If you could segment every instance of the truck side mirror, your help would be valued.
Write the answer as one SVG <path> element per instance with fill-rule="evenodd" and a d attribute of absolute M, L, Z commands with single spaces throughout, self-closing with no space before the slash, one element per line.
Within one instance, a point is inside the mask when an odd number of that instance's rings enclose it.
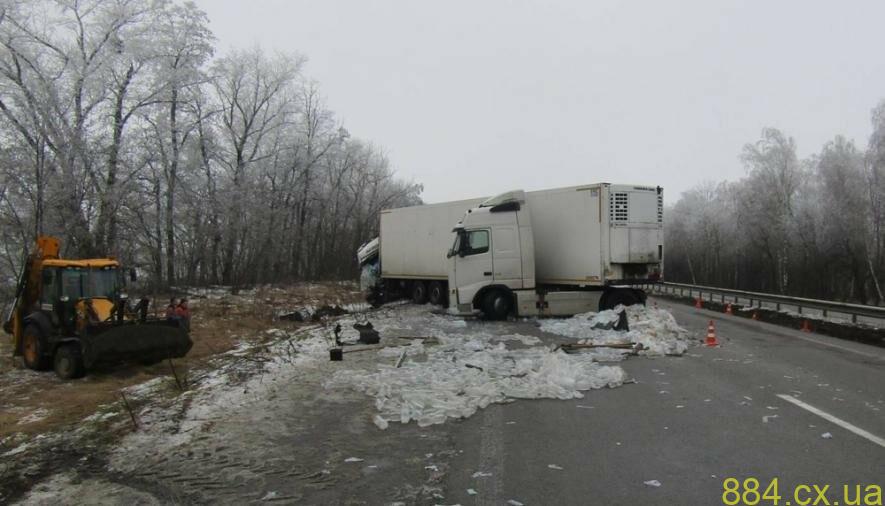
<path fill-rule="evenodd" d="M 130 268 L 129 273 L 130 281 L 133 282 L 137 281 L 137 273 L 135 268 Z"/>

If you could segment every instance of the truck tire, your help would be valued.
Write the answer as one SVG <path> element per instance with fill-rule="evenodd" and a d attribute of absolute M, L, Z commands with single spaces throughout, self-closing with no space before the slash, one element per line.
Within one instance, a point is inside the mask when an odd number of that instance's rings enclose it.
<path fill-rule="evenodd" d="M 428 300 L 428 294 L 426 284 L 422 281 L 414 281 L 412 288 L 412 301 L 416 304 L 426 304 Z"/>
<path fill-rule="evenodd" d="M 438 281 L 434 281 L 429 284 L 428 293 L 428 298 L 430 303 L 434 305 L 439 305 L 446 306 L 446 299 L 447 294 L 445 289 L 442 283 Z"/>
<path fill-rule="evenodd" d="M 49 359 L 46 355 L 45 350 L 46 343 L 38 325 L 31 323 L 25 327 L 22 337 L 22 354 L 25 365 L 30 369 L 40 371 L 48 369 L 50 364 Z"/>
<path fill-rule="evenodd" d="M 600 299 L 599 306 L 599 311 L 613 309 L 619 305 L 629 306 L 641 302 L 632 289 L 613 289 L 604 292 Z"/>
<path fill-rule="evenodd" d="M 80 378 L 85 374 L 85 368 L 79 343 L 66 343 L 59 346 L 56 351 L 54 359 L 54 369 L 57 375 L 62 379 L 66 380 Z"/>
<path fill-rule="evenodd" d="M 482 306 L 483 312 L 486 318 L 492 320 L 502 320 L 506 319 L 511 310 L 512 302 L 512 298 L 509 293 L 499 290 L 494 290 L 487 293 L 483 298 L 483 302 Z"/>

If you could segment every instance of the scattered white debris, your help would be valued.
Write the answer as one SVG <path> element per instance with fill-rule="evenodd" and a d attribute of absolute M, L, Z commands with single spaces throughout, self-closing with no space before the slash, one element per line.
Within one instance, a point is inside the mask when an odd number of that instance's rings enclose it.
<path fill-rule="evenodd" d="M 576 408 L 587 409 L 594 409 L 594 407 L 592 406 L 580 405 L 576 405 Z"/>
<path fill-rule="evenodd" d="M 343 461 L 347 463 L 363 462 L 364 460 L 365 459 L 354 457 L 350 457 L 346 459 Z"/>
<path fill-rule="evenodd" d="M 508 505 L 515 506 L 524 506 L 524 504 L 518 501 L 513 499 L 509 499 L 507 502 Z"/>
<path fill-rule="evenodd" d="M 643 482 L 645 485 L 653 487 L 659 487 L 661 486 L 661 482 L 657 480 L 649 480 Z"/>
<path fill-rule="evenodd" d="M 278 495 L 276 491 L 269 491 L 259 500 L 263 501 L 267 501 L 275 499 Z"/>
<path fill-rule="evenodd" d="M 676 323 L 675 319 L 669 311 L 637 305 L 626 307 L 630 331 L 622 332 L 593 327 L 604 327 L 606 322 L 617 321 L 618 315 L 617 310 L 609 310 L 596 313 L 585 313 L 563 320 L 548 319 L 542 320 L 540 326 L 543 331 L 577 339 L 582 343 L 594 343 L 598 344 L 631 342 L 643 344 L 644 350 L 639 354 L 652 356 L 669 355 L 682 355 L 686 351 L 691 340 L 690 334 Z M 621 356 L 630 350 L 616 350 Z"/>
<path fill-rule="evenodd" d="M 478 471 L 472 474 L 472 478 L 489 477 L 493 475 L 494 474 L 486 472 L 480 471 Z"/>
<path fill-rule="evenodd" d="M 763 423 L 768 423 L 769 420 L 772 419 L 780 417 L 776 414 L 775 415 L 771 415 L 763 416 L 762 419 Z"/>
<path fill-rule="evenodd" d="M 518 422 L 513 421 L 509 421 L 505 423 L 508 425 L 516 424 Z"/>
<path fill-rule="evenodd" d="M 832 433 L 826 432 L 822 434 L 821 433 L 821 437 L 825 439 L 832 439 L 833 437 Z"/>
<path fill-rule="evenodd" d="M 434 464 L 426 466 L 423 468 L 426 470 L 437 472 L 439 471 L 439 470 L 438 466 Z"/>
<path fill-rule="evenodd" d="M 467 489 L 466 490 L 467 494 L 473 496 L 473 495 L 477 495 L 477 491 L 475 489 L 469 488 Z"/>
<path fill-rule="evenodd" d="M 588 354 L 568 354 L 539 347 L 510 350 L 502 343 L 492 344 L 489 339 L 469 334 L 462 336 L 437 336 L 441 344 L 425 348 L 427 360 L 408 362 L 398 369 L 381 363 L 376 369 L 344 369 L 336 371 L 326 384 L 326 388 L 349 387 L 375 397 L 377 409 L 385 420 L 406 423 L 414 420 L 422 427 L 443 423 L 449 418 L 466 418 L 490 404 L 503 402 L 509 399 L 533 399 L 544 398 L 563 399 L 582 398 L 585 390 L 619 386 L 625 381 L 625 372 L 618 366 L 601 366 Z"/>
<path fill-rule="evenodd" d="M 773 410 L 777 410 L 780 408 L 773 406 L 766 406 L 766 409 Z"/>
<path fill-rule="evenodd" d="M 388 421 L 381 416 L 376 414 L 373 418 L 373 421 L 378 428 L 382 430 L 385 430 L 388 426 Z"/>
<path fill-rule="evenodd" d="M 550 469 L 557 470 L 563 470 L 563 468 L 555 464 L 548 464 L 548 466 L 546 466 Z"/>

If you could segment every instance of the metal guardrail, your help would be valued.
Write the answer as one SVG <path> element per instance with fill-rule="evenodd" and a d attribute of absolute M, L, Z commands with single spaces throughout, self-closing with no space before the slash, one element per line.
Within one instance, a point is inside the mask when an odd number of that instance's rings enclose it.
<path fill-rule="evenodd" d="M 678 283 L 665 282 L 646 286 L 648 292 L 678 295 L 683 297 L 698 298 L 713 302 L 717 300 L 721 303 L 732 303 L 749 307 L 757 307 L 761 309 L 773 309 L 777 311 L 787 308 L 796 308 L 796 313 L 803 314 L 813 317 L 818 315 L 807 312 L 807 310 L 819 311 L 823 318 L 828 318 L 834 314 L 850 317 L 852 323 L 858 323 L 858 317 L 862 317 L 877 320 L 885 320 L 885 307 L 872 306 L 798 297 L 720 288 Z M 746 305 L 741 301 L 747 301 Z"/>

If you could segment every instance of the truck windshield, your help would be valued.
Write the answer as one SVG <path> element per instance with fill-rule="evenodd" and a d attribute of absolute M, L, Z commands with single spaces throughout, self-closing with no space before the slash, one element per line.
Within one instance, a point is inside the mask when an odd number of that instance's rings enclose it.
<path fill-rule="evenodd" d="M 71 268 L 67 268 L 62 271 L 62 292 L 73 300 L 79 298 L 99 297 L 114 298 L 118 288 L 118 270 L 113 268 L 103 269 Z"/>
<path fill-rule="evenodd" d="M 452 247 L 449 253 L 449 256 L 453 256 L 458 254 L 459 249 L 460 237 L 461 234 L 458 232 L 456 232 L 454 242 Z"/>

